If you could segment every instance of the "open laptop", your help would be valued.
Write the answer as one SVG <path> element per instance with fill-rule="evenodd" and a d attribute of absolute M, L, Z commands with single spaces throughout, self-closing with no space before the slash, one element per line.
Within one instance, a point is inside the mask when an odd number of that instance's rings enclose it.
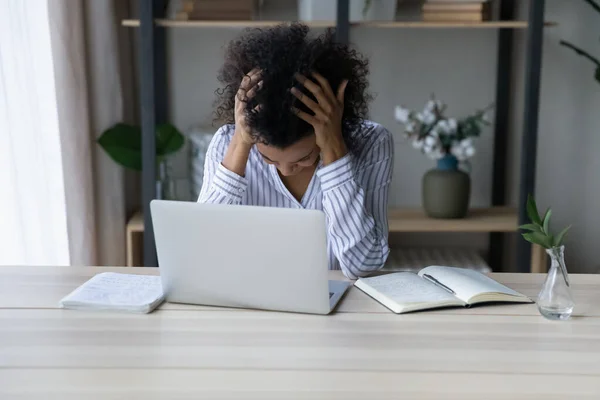
<path fill-rule="evenodd" d="M 166 300 L 170 302 L 319 314 L 331 313 L 351 282 L 328 280 L 328 264 L 325 214 L 321 211 L 264 207 L 208 204 L 159 200 L 155 200 L 150 203 L 161 278 Z"/>

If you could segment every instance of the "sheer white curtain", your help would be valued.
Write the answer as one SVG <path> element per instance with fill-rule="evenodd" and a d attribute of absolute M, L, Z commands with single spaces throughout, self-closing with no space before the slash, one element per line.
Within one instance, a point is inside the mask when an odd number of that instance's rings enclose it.
<path fill-rule="evenodd" d="M 117 0 L 95 0 L 91 3 L 80 0 L 2 0 L 0 16 L 0 191 L 0 265 L 124 265 L 124 240 L 125 208 L 123 171 L 100 153 L 94 141 L 101 131 L 123 118 L 114 6 Z M 94 27 L 85 25 L 86 16 L 93 14 Z"/>
<path fill-rule="evenodd" d="M 0 15 L 0 189 L 0 264 L 69 264 L 70 260 L 63 165 L 53 61 L 48 14 L 48 5 L 46 1 L 3 0 Z"/>

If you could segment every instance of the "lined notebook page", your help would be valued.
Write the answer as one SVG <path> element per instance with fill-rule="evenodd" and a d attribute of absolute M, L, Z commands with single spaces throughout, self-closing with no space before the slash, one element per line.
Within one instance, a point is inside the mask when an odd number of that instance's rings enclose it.
<path fill-rule="evenodd" d="M 443 284 L 451 288 L 455 292 L 457 297 L 466 302 L 473 297 L 482 293 L 501 293 L 519 297 L 523 297 L 523 295 L 476 271 L 460 268 L 437 266 L 430 266 L 420 271 L 419 275 L 427 274 L 433 277 Z"/>
<path fill-rule="evenodd" d="M 420 277 L 416 274 L 408 272 L 395 273 L 366 278 L 361 278 L 357 282 L 362 282 L 368 285 L 371 290 L 375 290 L 394 302 L 400 305 L 414 303 L 434 303 L 450 301 L 456 301 L 456 298 L 451 293 Z"/>
<path fill-rule="evenodd" d="M 61 300 L 61 304 L 65 307 L 71 307 L 95 309 L 116 309 L 136 311 L 143 311 L 158 302 L 162 301 L 163 295 L 161 281 L 159 276 L 155 276 L 137 275 L 107 272 L 96 275 L 89 280 L 70 294 Z"/>

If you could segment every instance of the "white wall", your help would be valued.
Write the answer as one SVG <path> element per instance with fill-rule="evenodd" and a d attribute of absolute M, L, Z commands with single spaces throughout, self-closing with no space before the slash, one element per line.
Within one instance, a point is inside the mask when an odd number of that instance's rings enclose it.
<path fill-rule="evenodd" d="M 569 223 L 574 225 L 567 239 L 568 268 L 572 271 L 587 272 L 600 272 L 600 263 L 596 246 L 600 245 L 600 160 L 597 154 L 600 149 L 600 84 L 593 79 L 594 70 L 591 63 L 583 59 L 558 43 L 562 38 L 590 51 L 600 58 L 600 15 L 582 0 L 548 0 L 546 7 L 546 21 L 557 21 L 559 26 L 545 29 L 538 140 L 536 187 L 536 196 L 543 207 L 552 206 L 554 225 L 558 230 Z M 512 125 L 514 132 L 522 132 L 523 78 L 523 56 L 525 32 L 521 31 L 516 35 L 515 84 L 515 98 Z M 515 205 L 517 200 L 520 136 L 511 135 L 511 156 L 514 160 L 510 174 L 510 200 Z M 520 16 L 526 17 L 526 5 L 521 3 Z"/>
<path fill-rule="evenodd" d="M 600 16 L 595 16 L 583 1 L 547 0 L 547 19 L 560 22 L 560 27 L 546 29 L 540 117 L 537 186 L 537 196 L 541 205 L 552 204 L 557 225 L 574 223 L 572 235 L 568 240 L 570 269 L 574 271 L 590 271 L 600 268 L 594 254 L 596 238 L 600 237 L 600 197 L 600 179 L 594 172 L 600 171 L 600 163 L 593 151 L 600 148 L 600 116 L 591 110 L 600 110 L 600 86 L 593 81 L 591 66 L 558 45 L 559 38 L 567 38 L 596 51 L 600 56 L 600 47 L 596 41 L 600 32 Z M 371 108 L 371 118 L 383 124 L 396 134 L 396 161 L 390 201 L 390 206 L 416 206 L 420 204 L 421 176 L 434 164 L 403 141 L 400 128 L 393 120 L 393 106 L 400 103 L 419 109 L 433 91 L 439 99 L 448 103 L 450 113 L 460 116 L 494 102 L 497 30 L 451 30 L 379 29 L 357 28 L 351 31 L 351 41 L 371 59 L 371 90 L 376 96 Z M 211 124 L 214 91 L 217 87 L 216 74 L 222 61 L 223 46 L 241 31 L 235 29 L 173 29 L 168 32 L 171 118 L 182 130 L 196 123 Z M 509 189 L 511 204 L 515 205 L 517 200 L 520 133 L 522 129 L 523 57 L 524 31 L 517 31 L 515 41 L 515 79 L 510 158 L 514 160 L 510 172 Z M 473 162 L 473 181 L 472 206 L 484 206 L 490 203 L 491 187 L 493 130 L 488 128 L 478 142 L 478 153 Z M 486 247 L 487 235 L 409 235 L 397 239 L 404 244 L 455 243 Z M 295 18 L 294 2 L 289 0 L 267 1 L 268 16 L 278 15 L 280 19 Z M 414 13 L 418 8 L 418 4 L 410 3 L 401 12 Z M 185 170 L 185 159 L 179 159 L 176 170 Z M 521 16 L 526 17 L 526 2 L 522 2 Z"/>

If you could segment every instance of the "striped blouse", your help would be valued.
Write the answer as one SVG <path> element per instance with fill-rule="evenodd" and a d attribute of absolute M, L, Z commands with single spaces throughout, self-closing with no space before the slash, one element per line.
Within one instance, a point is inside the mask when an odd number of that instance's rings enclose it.
<path fill-rule="evenodd" d="M 394 148 L 392 135 L 383 126 L 367 120 L 363 128 L 354 135 L 355 151 L 326 166 L 319 163 L 302 199 L 298 201 L 286 188 L 279 177 L 276 166 L 265 163 L 255 147 L 251 149 L 244 177 L 231 172 L 221 164 L 234 132 L 234 125 L 225 125 L 217 131 L 207 150 L 203 183 L 198 201 L 204 203 L 234 204 L 291 208 L 315 209 L 324 211 L 327 223 L 329 269 L 341 269 L 348 278 L 356 278 L 382 268 L 389 254 L 387 210 L 388 193 L 392 175 Z"/>

